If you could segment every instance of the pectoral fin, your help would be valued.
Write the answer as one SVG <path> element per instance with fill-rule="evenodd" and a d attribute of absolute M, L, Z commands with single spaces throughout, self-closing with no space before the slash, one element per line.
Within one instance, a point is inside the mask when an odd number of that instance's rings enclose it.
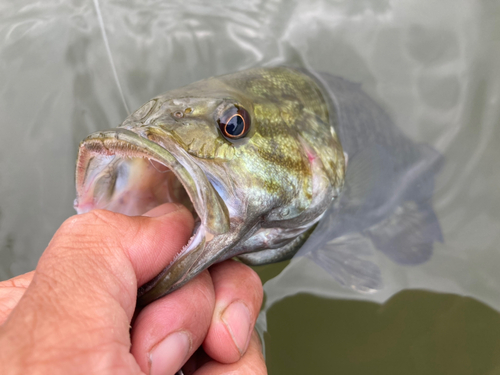
<path fill-rule="evenodd" d="M 374 254 L 374 247 L 369 239 L 357 233 L 351 233 L 328 242 L 321 250 L 311 252 L 306 255 L 330 274 L 336 280 L 342 285 L 363 292 L 368 293 L 380 290 L 383 286 L 382 281 L 381 272 L 378 266 L 367 258 Z"/>

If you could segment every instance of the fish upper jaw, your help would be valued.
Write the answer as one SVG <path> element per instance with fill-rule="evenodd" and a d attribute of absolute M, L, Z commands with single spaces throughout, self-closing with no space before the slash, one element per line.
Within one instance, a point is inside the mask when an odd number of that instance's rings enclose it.
<path fill-rule="evenodd" d="M 136 132 L 126 129 L 117 129 L 93 133 L 81 143 L 77 160 L 76 177 L 77 197 L 75 201 L 75 208 L 79 214 L 97 208 L 101 208 L 130 215 L 140 215 L 157 205 L 173 201 L 185 204 L 199 220 L 192 237 L 169 266 L 153 280 L 140 289 L 141 303 L 146 304 L 171 291 L 175 285 L 183 283 L 184 279 L 190 275 L 189 271 L 204 252 L 206 243 L 230 230 L 229 214 L 226 206 L 200 167 L 193 161 L 193 157 L 167 137 L 163 137 L 162 146 L 147 138 L 139 128 Z"/>
<path fill-rule="evenodd" d="M 81 143 L 77 161 L 76 176 L 77 198 L 75 202 L 75 208 L 79 214 L 94 208 L 103 208 L 108 209 L 118 186 L 120 177 L 125 178 L 130 176 L 130 171 L 119 170 L 132 160 L 142 161 L 146 164 L 152 162 L 157 173 L 150 168 L 147 178 L 159 178 L 150 174 L 161 174 L 167 171 L 158 170 L 158 165 L 173 173 L 187 193 L 196 213 L 207 230 L 214 235 L 224 233 L 229 230 L 229 217 L 224 203 L 208 180 L 205 174 L 185 151 L 173 142 L 165 138 L 162 146 L 130 130 L 118 128 L 118 129 L 93 133 Z M 111 205 L 114 211 L 129 214 L 141 214 L 145 212 L 121 212 L 119 205 Z M 109 188 L 106 201 L 102 195 L 96 196 L 100 192 L 95 189 Z M 162 197 L 158 204 L 170 201 L 169 197 Z M 127 176 L 120 176 L 121 172 Z"/>

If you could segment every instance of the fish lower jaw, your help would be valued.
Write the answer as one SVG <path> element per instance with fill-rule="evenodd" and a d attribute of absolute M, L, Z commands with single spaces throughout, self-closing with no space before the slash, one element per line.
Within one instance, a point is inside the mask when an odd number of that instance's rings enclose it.
<path fill-rule="evenodd" d="M 193 215 L 196 225 L 191 238 L 168 267 L 154 279 L 139 289 L 140 304 L 146 304 L 178 288 L 190 279 L 197 270 L 192 271 L 202 257 L 206 244 L 219 234 L 226 233 L 229 229 L 229 218 L 228 209 L 200 167 L 174 144 L 160 145 L 129 130 L 118 129 L 109 131 L 95 133 L 86 138 L 80 146 L 76 172 L 77 197 L 74 206 L 78 213 L 84 213 L 94 209 L 104 209 L 132 216 L 141 215 L 162 204 L 172 202 L 183 204 Z"/>

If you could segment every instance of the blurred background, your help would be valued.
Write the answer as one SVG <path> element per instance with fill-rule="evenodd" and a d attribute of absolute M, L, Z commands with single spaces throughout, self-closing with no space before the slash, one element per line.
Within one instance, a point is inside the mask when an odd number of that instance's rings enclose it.
<path fill-rule="evenodd" d="M 491 0 L 357 0 L 139 1 L 55 0 L 33 1 L 0 2 L 0 281 L 33 269 L 57 227 L 74 212 L 74 168 L 78 144 L 89 132 L 118 126 L 129 113 L 157 94 L 203 78 L 258 66 L 295 65 L 333 74 L 361 84 L 364 91 L 389 113 L 396 125 L 413 141 L 430 145 L 444 156 L 445 163 L 436 178 L 433 201 L 445 242 L 436 244 L 430 261 L 415 267 L 401 267 L 382 257 L 378 261 L 386 287 L 379 292 L 365 295 L 343 287 L 319 267 L 302 257 L 290 262 L 256 268 L 265 284 L 266 300 L 259 321 L 270 374 L 500 374 L 500 193 L 500 126 L 500 2 Z"/>

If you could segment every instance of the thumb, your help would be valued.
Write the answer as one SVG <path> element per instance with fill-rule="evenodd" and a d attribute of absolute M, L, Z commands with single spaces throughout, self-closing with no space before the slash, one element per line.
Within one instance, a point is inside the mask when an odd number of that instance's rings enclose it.
<path fill-rule="evenodd" d="M 96 210 L 69 218 L 57 231 L 40 260 L 31 283 L 25 294 L 4 324 L 0 328 L 0 347 L 12 349 L 0 353 L 0 364 L 4 359 L 19 365 L 29 358 L 31 362 L 46 364 L 50 369 L 50 364 L 67 362 L 70 373 L 75 373 L 75 365 L 93 363 L 106 368 L 133 363 L 133 357 L 129 354 L 130 345 L 129 326 L 135 307 L 137 287 L 152 278 L 168 264 L 188 240 L 193 228 L 193 220 L 188 210 L 179 205 L 165 204 L 149 212 L 148 216 L 131 217 L 102 210 Z M 96 356 L 95 362 L 89 357 Z"/>

